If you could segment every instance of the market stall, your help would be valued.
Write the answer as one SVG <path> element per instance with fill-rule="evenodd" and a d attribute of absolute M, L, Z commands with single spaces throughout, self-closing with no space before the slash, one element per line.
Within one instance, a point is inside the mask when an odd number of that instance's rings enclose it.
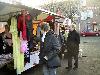
<path fill-rule="evenodd" d="M 52 26 L 51 22 L 54 23 L 55 21 L 59 21 L 60 18 L 65 18 L 61 16 L 59 16 L 59 15 L 52 12 L 51 12 L 44 10 L 40 9 L 32 8 L 22 5 L 18 4 L 20 5 L 15 4 L 17 5 L 1 2 L 0 3 L 0 20 L 1 24 L 0 25 L 2 25 L 2 22 L 7 22 L 7 24 L 4 24 L 8 26 L 9 30 L 9 31 L 12 36 L 10 39 L 12 39 L 12 45 L 11 45 L 13 49 L 13 53 L 8 57 L 12 57 L 10 59 L 7 59 L 6 63 L 4 65 L 10 62 L 12 60 L 14 60 L 14 69 L 16 69 L 16 73 L 19 74 L 21 74 L 21 72 L 25 71 L 30 68 L 34 66 L 39 63 L 39 48 L 38 43 L 35 43 L 35 46 L 33 42 L 34 40 L 33 34 L 37 36 L 37 37 L 40 36 L 41 27 L 40 26 L 41 22 L 48 22 Z M 59 27 L 57 22 L 56 25 L 54 27 L 55 32 L 57 31 L 58 35 L 59 33 Z M 2 57 L 1 55 L 0 61 L 2 60 L 3 63 Z M 7 60 L 11 60 L 9 61 Z"/>
<path fill-rule="evenodd" d="M 1 22 L 6 22 L 8 23 L 4 25 L 8 26 L 6 27 L 9 28 L 9 31 L 12 36 L 10 39 L 7 37 L 7 41 L 8 39 L 11 40 L 12 40 L 12 44 L 11 45 L 13 49 L 12 51 L 14 52 L 11 54 L 11 58 L 7 59 L 6 57 L 4 61 L 4 57 L 3 59 L 4 55 L 7 57 L 7 54 L 2 53 L 1 55 L 0 62 L 1 60 L 0 64 L 2 68 L 4 66 L 2 65 L 7 65 L 7 63 L 8 63 L 13 60 L 14 60 L 14 69 L 16 69 L 16 73 L 18 74 L 22 74 L 20 73 L 34 66 L 39 63 L 39 52 L 38 50 L 33 52 L 31 52 L 32 45 L 31 41 L 32 37 L 32 21 L 34 16 L 35 16 L 37 15 L 33 13 L 38 11 L 35 10 L 34 12 L 34 9 L 21 5 L 15 5 L 7 3 L 0 2 L 0 19 L 1 25 L 0 23 L 1 27 L 3 23 Z M 0 30 L 2 32 L 0 33 L 4 32 L 4 34 L 1 34 L 0 35 L 2 35 L 4 38 L 5 30 L 3 31 L 4 30 Z M 3 50 L 4 49 L 3 47 L 5 46 L 2 46 Z M 9 42 L 8 40 L 8 42 L 6 41 L 8 44 Z M 31 15 L 32 12 L 32 17 Z"/>

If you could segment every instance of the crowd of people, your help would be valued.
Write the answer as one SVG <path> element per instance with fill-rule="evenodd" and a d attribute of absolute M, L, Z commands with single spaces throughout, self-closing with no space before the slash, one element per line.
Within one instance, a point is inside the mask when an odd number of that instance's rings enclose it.
<path fill-rule="evenodd" d="M 65 27 L 60 26 L 59 31 L 59 35 L 55 33 L 55 31 L 50 27 L 49 23 L 46 23 L 45 21 L 41 27 L 41 34 L 39 42 L 40 42 L 40 52 L 39 57 L 40 59 L 39 64 L 42 65 L 43 69 L 43 74 L 46 75 L 56 75 L 56 69 L 59 67 L 61 67 L 61 64 L 62 54 L 64 54 L 64 51 L 67 50 L 68 66 L 64 68 L 68 69 L 69 72 L 72 68 L 75 70 L 78 68 L 78 57 L 79 51 L 80 37 L 79 33 L 76 30 L 76 25 L 72 23 L 70 26 L 63 26 Z M 8 53 L 12 53 L 13 49 L 12 51 L 12 47 L 11 34 L 9 32 L 9 28 L 6 24 L 5 28 L 5 32 L 1 34 L 4 36 L 1 36 L 0 34 L 0 46 L 1 54 L 4 53 L 3 46 L 3 44 L 7 45 L 6 46 L 5 52 L 6 54 Z M 72 61 L 73 57 L 75 61 L 74 66 L 73 68 L 72 63 Z M 4 40 L 4 43 L 3 42 Z"/>
<path fill-rule="evenodd" d="M 69 72 L 72 68 L 75 70 L 78 68 L 78 57 L 79 51 L 80 37 L 79 33 L 76 30 L 76 26 L 75 24 L 69 25 L 71 26 L 60 27 L 59 31 L 59 35 L 55 34 L 56 33 L 52 30 L 54 29 L 51 29 L 48 23 L 43 23 L 45 24 L 41 26 L 43 26 L 42 28 L 41 37 L 40 52 L 40 56 L 39 54 L 40 60 L 40 64 L 42 65 L 43 69 L 43 74 L 46 75 L 56 75 L 56 69 L 59 67 L 61 67 L 61 62 L 62 54 L 65 52 L 63 51 L 67 49 L 68 57 L 68 67 L 65 68 L 68 69 Z M 74 56 L 75 64 L 74 62 L 74 67 L 72 67 L 72 59 Z"/>

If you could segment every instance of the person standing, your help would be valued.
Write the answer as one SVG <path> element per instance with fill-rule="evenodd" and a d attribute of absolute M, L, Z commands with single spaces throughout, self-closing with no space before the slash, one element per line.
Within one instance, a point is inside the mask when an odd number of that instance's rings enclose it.
<path fill-rule="evenodd" d="M 51 28 L 47 25 L 45 25 L 43 31 L 44 29 L 44 33 L 46 33 L 44 40 L 44 43 L 42 43 L 42 48 L 40 50 L 40 55 L 39 53 L 40 60 L 40 64 L 42 64 L 43 68 L 43 75 L 56 75 L 56 68 L 60 67 L 61 65 L 60 59 L 58 55 L 56 54 L 58 54 L 61 47 L 60 46 L 59 41 L 55 36 L 52 30 L 49 29 Z M 43 36 L 44 38 L 44 35 Z M 43 38 L 42 39 L 43 41 Z"/>
<path fill-rule="evenodd" d="M 72 24 L 69 29 L 69 31 L 66 44 L 67 45 L 68 59 L 68 67 L 66 67 L 66 69 L 71 70 L 72 68 L 72 59 L 74 56 L 75 63 L 74 64 L 74 68 L 72 69 L 77 69 L 78 67 L 78 60 L 79 48 L 80 40 L 80 36 L 78 32 L 76 30 L 76 25 L 74 24 Z"/>
<path fill-rule="evenodd" d="M 13 53 L 12 40 L 12 36 L 10 32 L 9 33 L 10 28 L 9 25 L 5 25 L 5 31 L 3 39 L 4 38 L 5 49 L 4 53 L 6 54 Z"/>

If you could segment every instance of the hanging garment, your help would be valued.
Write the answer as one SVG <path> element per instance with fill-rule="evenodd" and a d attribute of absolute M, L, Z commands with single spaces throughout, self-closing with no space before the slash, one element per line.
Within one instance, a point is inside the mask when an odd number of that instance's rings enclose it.
<path fill-rule="evenodd" d="M 21 32 L 20 33 L 20 44 L 21 42 L 20 51 L 22 53 L 24 53 L 24 61 L 25 63 L 30 62 L 30 48 L 29 50 L 30 46 L 29 48 L 29 42 L 27 40 L 23 40 Z"/>
<path fill-rule="evenodd" d="M 24 40 L 27 40 L 27 28 L 26 30 L 27 26 L 25 18 L 25 15 L 19 15 L 18 20 L 18 31 L 21 31 L 22 32 L 22 36 Z"/>
<path fill-rule="evenodd" d="M 28 41 L 27 40 L 23 40 L 21 31 L 20 33 L 20 37 L 21 47 L 21 52 L 24 53 L 28 50 Z"/>
<path fill-rule="evenodd" d="M 29 14 L 26 15 L 25 20 L 26 20 L 27 39 L 28 41 L 27 41 L 28 48 L 27 51 L 25 51 L 24 56 L 26 58 L 24 59 L 26 64 L 27 62 L 30 63 L 30 49 L 31 49 L 31 44 L 30 43 L 32 42 L 31 39 L 32 38 L 32 18 L 31 15 Z M 31 42 L 30 41 L 31 41 Z"/>
<path fill-rule="evenodd" d="M 25 63 L 30 63 L 30 41 L 28 41 L 28 47 L 27 51 L 25 51 L 24 55 L 24 59 Z"/>
<path fill-rule="evenodd" d="M 17 21 L 15 17 L 13 17 L 12 16 L 11 21 L 10 31 L 12 35 L 13 48 L 13 52 L 14 64 L 14 69 L 18 70 L 17 71 L 17 74 L 21 74 L 22 71 L 23 73 L 24 65 L 24 53 L 21 53 L 20 50 L 20 40 L 18 36 L 17 25 Z"/>
<path fill-rule="evenodd" d="M 29 46 L 29 48 L 31 51 L 34 47 L 34 42 L 33 44 L 34 38 L 35 37 L 31 37 L 29 43 L 28 42 Z"/>
<path fill-rule="evenodd" d="M 32 24 L 32 18 L 30 14 L 27 14 L 26 17 L 26 23 L 27 27 L 26 25 L 27 29 L 27 38 L 29 41 L 32 36 L 32 29 L 33 31 Z"/>
<path fill-rule="evenodd" d="M 33 24 L 33 34 L 36 35 L 37 33 L 37 28 L 38 24 Z"/>
<path fill-rule="evenodd" d="M 27 44 L 28 46 L 27 41 L 22 40 L 21 43 L 21 52 L 24 53 L 28 50 Z"/>

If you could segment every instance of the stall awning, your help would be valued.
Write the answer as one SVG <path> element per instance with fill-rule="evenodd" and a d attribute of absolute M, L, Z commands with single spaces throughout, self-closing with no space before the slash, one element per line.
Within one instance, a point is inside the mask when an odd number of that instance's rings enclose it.
<path fill-rule="evenodd" d="M 29 6 L 21 5 L 21 4 L 16 4 L 15 6 L 14 4 L 9 4 L 9 3 L 0 2 L 0 21 L 7 21 L 9 19 L 9 17 L 12 13 L 20 12 L 22 9 L 25 9 L 29 11 L 31 15 L 34 18 L 35 17 L 36 18 L 37 17 L 37 20 L 39 20 L 40 17 L 40 21 L 41 19 L 46 19 L 46 20 L 49 20 L 50 22 L 51 18 L 53 18 L 52 16 L 56 16 L 60 18 L 64 18 L 64 17 L 53 12 L 51 12 L 43 9 L 40 9 L 40 8 L 32 8 L 32 7 L 28 7 Z M 42 14 L 43 16 L 39 15 L 39 14 Z M 50 16 L 48 16 L 49 14 Z M 43 13 L 45 13 L 43 14 Z M 39 16 L 38 15 L 39 15 Z M 37 16 L 38 16 L 38 17 Z"/>
<path fill-rule="evenodd" d="M 23 9 L 25 9 L 29 11 L 32 17 L 35 17 L 39 15 L 42 11 L 35 8 L 32 8 L 24 5 L 16 4 L 16 5 L 2 2 L 0 2 L 0 21 L 6 21 L 10 18 L 8 17 L 11 16 L 13 14 L 15 14 L 19 12 Z"/>

